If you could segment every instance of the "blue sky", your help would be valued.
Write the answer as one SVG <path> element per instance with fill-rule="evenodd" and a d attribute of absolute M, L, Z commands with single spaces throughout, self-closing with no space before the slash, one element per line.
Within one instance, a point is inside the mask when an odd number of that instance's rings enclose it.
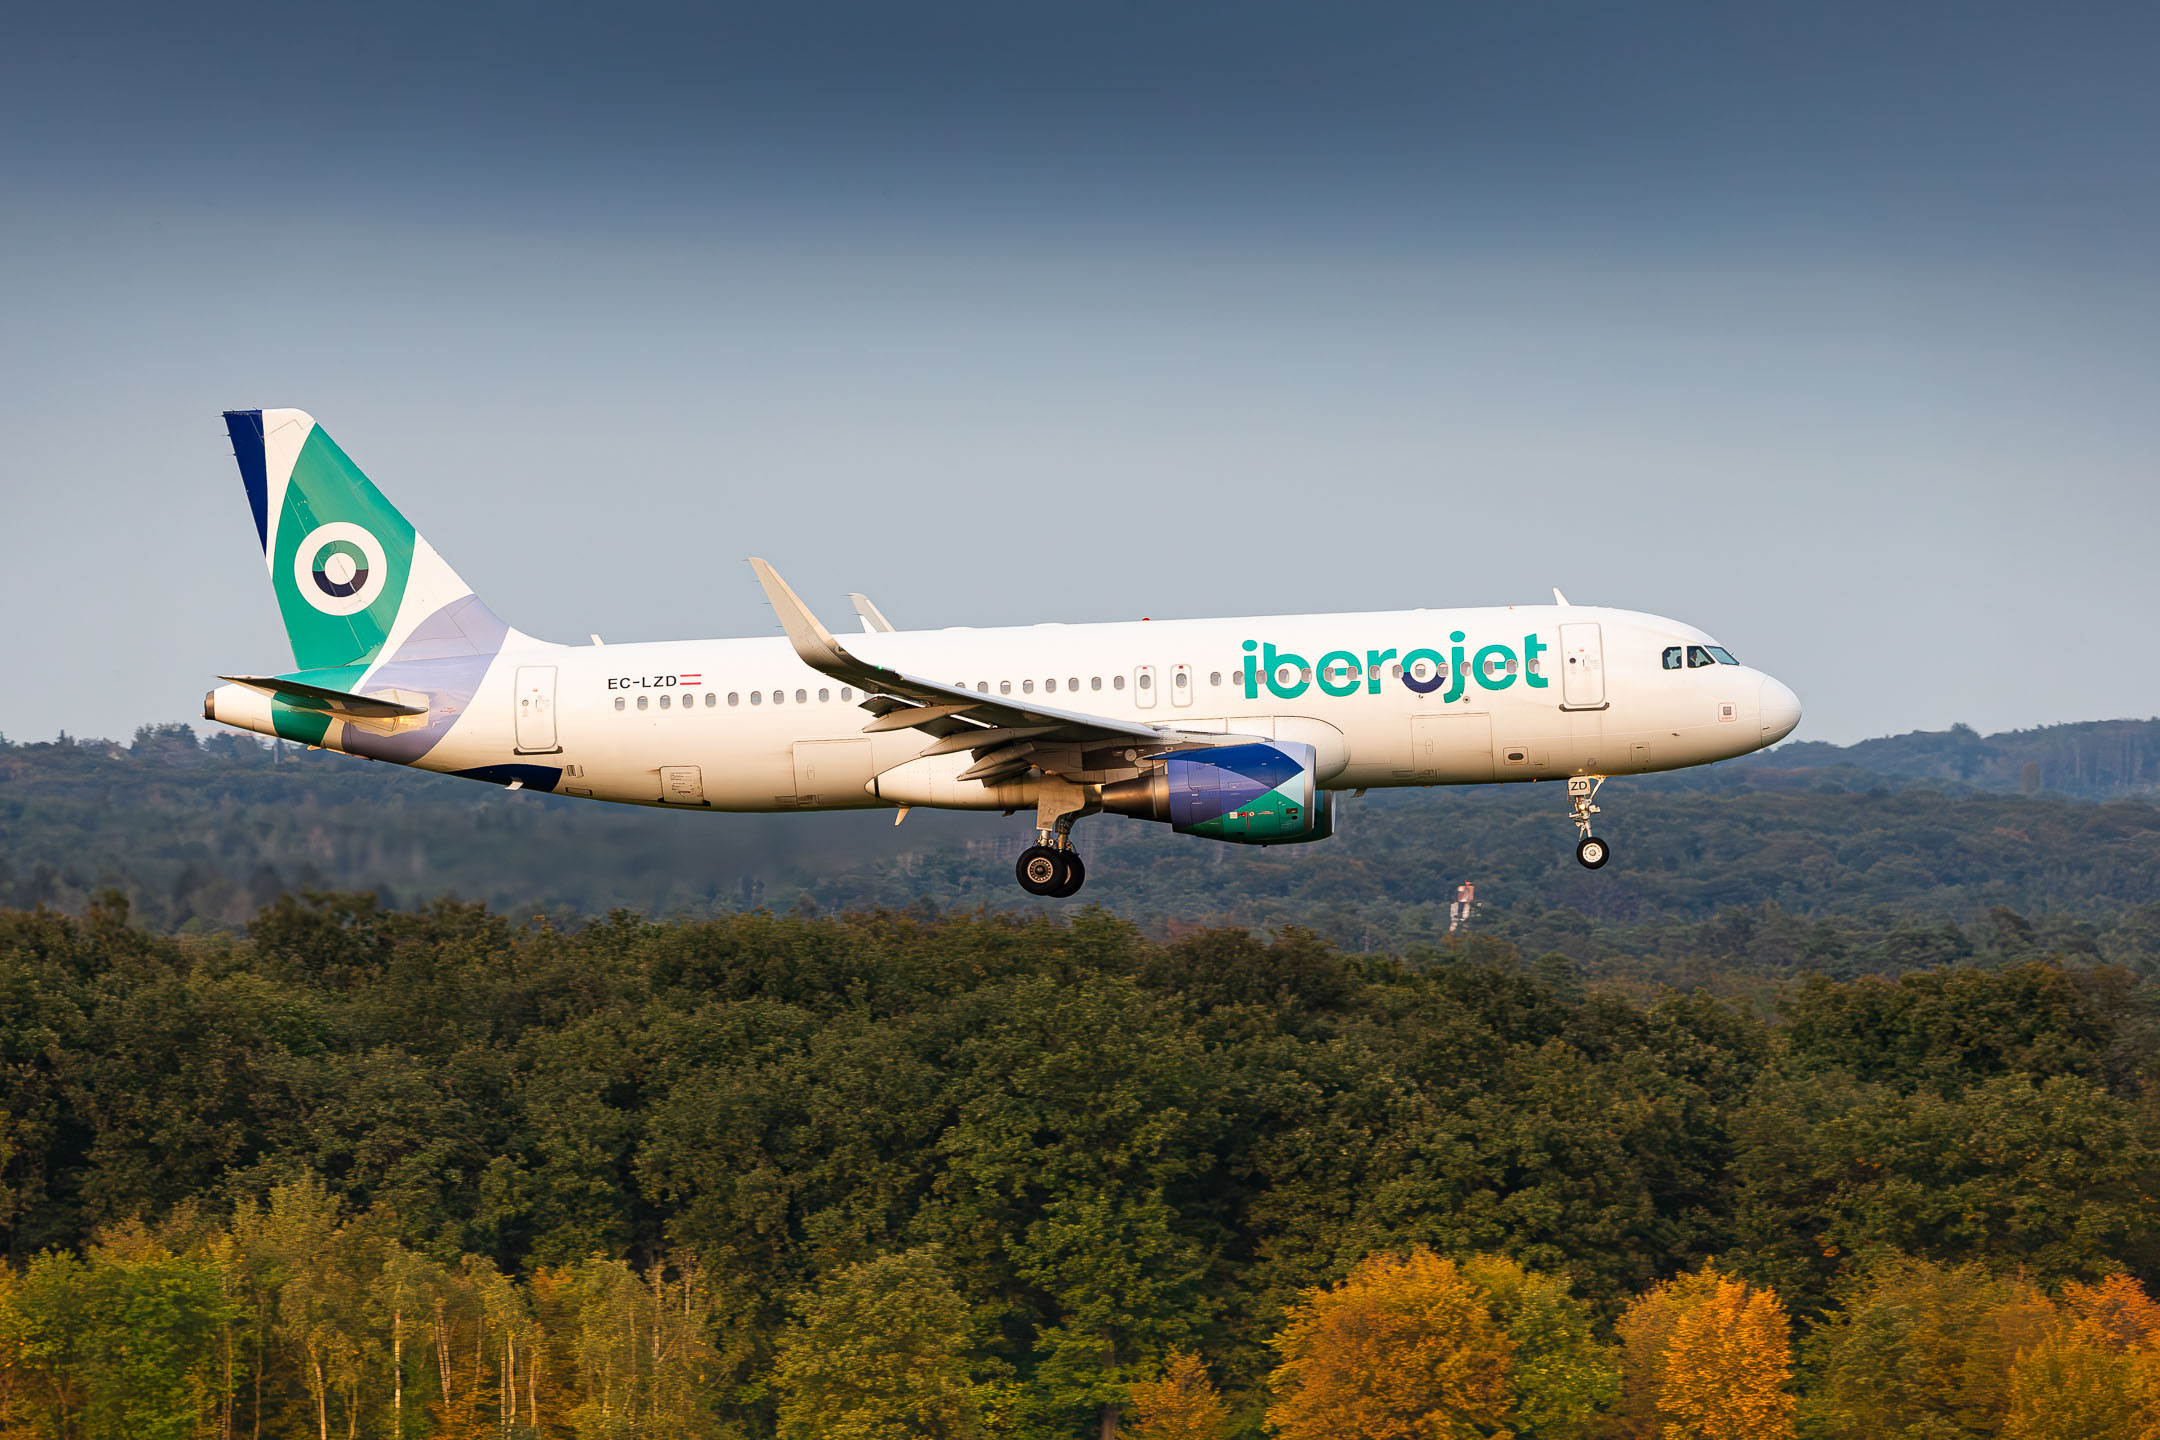
<path fill-rule="evenodd" d="M 765 634 L 773 622 L 741 557 L 764 553 L 834 621 L 861 588 L 906 626 L 1540 601 L 1550 592 L 1686 617 L 1796 686 L 1810 707 L 1802 736 L 1838 740 L 1964 721 L 1986 730 L 2160 711 L 2160 669 L 2147 660 L 2160 436 L 2160 98 L 2156 11 L 2134 6 L 1204 6 L 808 5 L 785 7 L 61 7 L 11 18 L 0 56 L 0 468 L 1 734 L 113 734 L 192 714 L 213 674 L 283 666 L 287 657 L 217 412 L 283 404 L 309 409 L 507 619 L 551 639 Z"/>

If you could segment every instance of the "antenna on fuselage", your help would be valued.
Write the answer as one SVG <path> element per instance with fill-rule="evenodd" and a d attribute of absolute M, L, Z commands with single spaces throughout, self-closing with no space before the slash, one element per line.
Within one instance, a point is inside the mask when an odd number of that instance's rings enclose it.
<path fill-rule="evenodd" d="M 1558 606 L 1565 607 L 1569 607 L 1570 603 L 1558 587 L 1553 587 L 1553 594 L 1555 602 Z"/>

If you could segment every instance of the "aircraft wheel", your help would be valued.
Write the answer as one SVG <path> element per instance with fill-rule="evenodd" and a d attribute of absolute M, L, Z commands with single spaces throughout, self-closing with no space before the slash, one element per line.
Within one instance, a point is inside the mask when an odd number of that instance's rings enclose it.
<path fill-rule="evenodd" d="M 1016 878 L 1023 889 L 1034 895 L 1056 897 L 1066 877 L 1066 866 L 1060 852 L 1049 847 L 1037 845 L 1023 851 L 1015 866 Z"/>
<path fill-rule="evenodd" d="M 1086 873 L 1084 864 L 1077 853 L 1069 850 L 1060 853 L 1064 874 L 1058 886 L 1048 893 L 1054 898 L 1068 898 L 1078 892 L 1085 883 Z"/>
<path fill-rule="evenodd" d="M 1576 852 L 1579 863 L 1588 869 L 1596 870 L 1606 864 L 1610 856 L 1609 847 L 1603 839 L 1593 836 L 1585 836 L 1579 841 Z"/>

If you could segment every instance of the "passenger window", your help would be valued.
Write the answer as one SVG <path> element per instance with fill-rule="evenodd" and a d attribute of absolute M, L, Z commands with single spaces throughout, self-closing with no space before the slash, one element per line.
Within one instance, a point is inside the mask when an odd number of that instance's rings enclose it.
<path fill-rule="evenodd" d="M 1220 686 L 1222 683 L 1222 672 L 1215 671 L 1210 673 L 1210 680 L 1211 686 Z"/>
<path fill-rule="evenodd" d="M 1725 648 L 1717 646 L 1708 646 L 1708 651 L 1719 664 L 1738 666 L 1740 662 Z"/>
<path fill-rule="evenodd" d="M 1022 689 L 1023 693 L 1032 694 L 1034 690 L 1034 682 L 1030 679 L 1024 679 L 1022 683 Z"/>
<path fill-rule="evenodd" d="M 1123 674 L 1113 676 L 1112 684 L 1114 689 L 1121 690 L 1125 687 L 1125 679 Z"/>
<path fill-rule="evenodd" d="M 1002 695 L 1011 695 L 1011 683 L 1009 680 L 999 681 L 999 693 Z"/>
<path fill-rule="evenodd" d="M 1687 647 L 1688 668 L 1703 668 L 1711 666 L 1716 663 L 1706 648 L 1698 645 L 1691 645 Z"/>
<path fill-rule="evenodd" d="M 1663 668 L 1667 670 L 1678 670 L 1682 668 L 1683 662 L 1683 648 L 1677 647 L 1667 647 L 1663 652 L 1662 659 Z"/>
<path fill-rule="evenodd" d="M 1078 693 L 1080 689 L 1080 682 L 1078 676 L 1068 677 L 1068 690 L 1073 693 Z"/>
<path fill-rule="evenodd" d="M 636 705 L 638 709 L 642 711 L 648 708 L 648 697 L 641 694 L 636 698 Z"/>
<path fill-rule="evenodd" d="M 840 697 L 843 702 L 851 701 L 852 697 L 852 692 L 851 687 L 842 687 L 840 693 Z"/>
<path fill-rule="evenodd" d="M 1057 680 L 1053 677 L 1046 679 L 1044 683 L 1046 693 L 1055 693 L 1057 689 Z"/>
<path fill-rule="evenodd" d="M 623 711 L 626 707 L 626 701 L 624 697 L 618 695 L 614 701 L 614 708 L 618 711 Z"/>
<path fill-rule="evenodd" d="M 670 708 L 671 700 L 671 696 L 666 693 L 662 693 L 659 697 L 659 705 L 661 709 L 666 709 Z"/>
<path fill-rule="evenodd" d="M 738 706 L 740 702 L 740 692 L 729 692 L 728 699 L 728 704 L 732 707 Z"/>
<path fill-rule="evenodd" d="M 718 697 L 716 692 L 709 691 L 705 693 L 704 702 L 705 708 L 712 708 L 716 706 Z"/>
<path fill-rule="evenodd" d="M 794 697 L 795 703 L 801 704 L 807 702 L 807 692 L 803 689 L 798 689 L 795 693 Z"/>
<path fill-rule="evenodd" d="M 776 689 L 772 694 L 772 700 L 775 705 L 784 704 L 786 696 L 784 691 Z"/>
<path fill-rule="evenodd" d="M 750 702 L 753 706 L 762 704 L 763 692 L 756 691 L 752 691 L 749 696 Z"/>
<path fill-rule="evenodd" d="M 982 682 L 978 682 L 977 689 L 978 693 L 986 694 L 989 693 L 989 686 L 987 681 Z"/>
<path fill-rule="evenodd" d="M 821 688 L 818 693 L 818 698 L 821 703 L 829 702 L 832 694 L 828 688 Z"/>
<path fill-rule="evenodd" d="M 1090 688 L 1098 692 L 1102 687 L 1102 678 L 1099 676 L 1091 677 L 1091 683 Z"/>

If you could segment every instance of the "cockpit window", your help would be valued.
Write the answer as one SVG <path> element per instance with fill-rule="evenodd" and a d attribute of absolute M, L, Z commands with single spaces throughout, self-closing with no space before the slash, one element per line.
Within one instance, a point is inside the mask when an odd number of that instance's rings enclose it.
<path fill-rule="evenodd" d="M 1717 646 L 1707 646 L 1707 650 L 1719 664 L 1738 666 L 1740 662 L 1725 648 Z"/>
<path fill-rule="evenodd" d="M 1716 661 L 1705 647 L 1697 645 L 1691 645 L 1687 647 L 1687 663 L 1689 668 L 1702 668 L 1714 665 Z"/>
<path fill-rule="evenodd" d="M 1683 662 L 1683 648 L 1678 646 L 1666 648 L 1663 652 L 1662 659 L 1663 668 L 1667 670 L 1677 670 L 1682 668 Z"/>

